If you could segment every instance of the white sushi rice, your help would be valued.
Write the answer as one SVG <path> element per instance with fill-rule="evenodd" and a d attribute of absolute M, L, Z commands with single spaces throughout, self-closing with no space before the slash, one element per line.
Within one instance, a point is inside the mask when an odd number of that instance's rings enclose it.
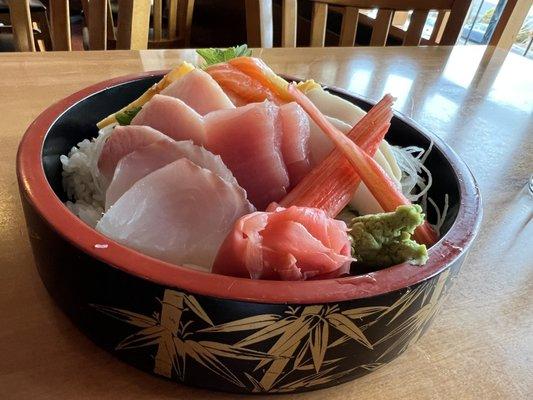
<path fill-rule="evenodd" d="M 85 139 L 72 148 L 68 154 L 60 156 L 60 160 L 63 166 L 63 186 L 70 201 L 66 201 L 66 205 L 75 215 L 94 228 L 104 212 L 105 195 L 105 181 L 99 172 L 97 164 L 101 152 L 106 139 L 113 130 L 114 125 L 110 125 L 100 130 L 98 136 L 91 140 Z"/>

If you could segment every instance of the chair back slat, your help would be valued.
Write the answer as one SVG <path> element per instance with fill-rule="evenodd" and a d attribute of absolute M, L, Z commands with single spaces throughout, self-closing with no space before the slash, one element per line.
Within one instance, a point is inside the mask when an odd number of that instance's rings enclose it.
<path fill-rule="evenodd" d="M 442 37 L 439 42 L 440 45 L 454 45 L 457 40 L 461 31 L 462 27 L 470 6 L 471 0 L 456 0 L 450 8 L 444 8 L 450 10 L 449 17 L 443 32 Z M 443 8 L 435 7 L 435 9 L 443 9 Z"/>
<path fill-rule="evenodd" d="M 111 6 L 111 0 L 107 0 L 107 36 L 108 42 L 111 41 L 116 42 L 115 22 L 114 21 L 113 14 Z"/>
<path fill-rule="evenodd" d="M 354 46 L 359 15 L 359 9 L 354 7 L 346 7 L 343 17 L 342 21 L 340 37 L 339 46 L 349 47 Z"/>
<path fill-rule="evenodd" d="M 149 29 L 150 13 L 151 5 L 150 0 L 119 0 L 119 6 L 117 36 L 117 49 L 132 49 L 136 50 L 147 49 Z"/>
<path fill-rule="evenodd" d="M 444 29 L 447 24 L 448 19 L 451 12 L 444 10 L 439 10 L 435 24 L 429 40 L 430 44 L 438 44 L 441 40 Z"/>
<path fill-rule="evenodd" d="M 190 37 L 191 33 L 193 16 L 194 6 L 195 3 L 194 0 L 180 0 L 179 4 L 178 27 L 179 36 L 182 40 L 183 45 L 186 47 L 190 47 Z"/>
<path fill-rule="evenodd" d="M 122 0 L 118 0 L 118 15 L 117 22 L 115 26 L 110 0 L 81 0 L 89 34 L 89 49 L 94 50 L 107 49 L 108 43 L 116 42 L 116 49 L 144 49 L 148 48 L 150 30 L 150 20 L 153 2 L 153 36 L 150 40 L 150 47 L 171 47 L 181 43 L 185 46 L 189 45 L 194 5 L 194 0 Z M 68 0 L 49 0 L 52 20 L 52 34 L 54 50 L 71 50 L 70 28 Z"/>
<path fill-rule="evenodd" d="M 178 5 L 178 0 L 168 0 L 168 38 L 170 39 L 174 39 L 176 38 L 178 34 L 177 29 L 177 23 L 178 9 L 179 3 Z"/>
<path fill-rule="evenodd" d="M 154 0 L 153 5 L 153 37 L 154 41 L 160 41 L 163 37 L 163 0 Z"/>
<path fill-rule="evenodd" d="M 49 0 L 51 30 L 53 49 L 60 51 L 69 51 L 72 49 L 71 44 L 69 10 L 69 4 L 67 0 Z"/>
<path fill-rule="evenodd" d="M 107 47 L 107 37 L 108 21 L 107 17 L 108 9 L 108 0 L 90 0 L 89 6 L 90 6 L 89 14 L 87 20 L 89 35 L 89 48 L 92 50 L 105 50 Z"/>
<path fill-rule="evenodd" d="M 384 9 L 380 9 L 377 13 L 372 32 L 370 42 L 370 46 L 385 46 L 388 36 L 390 27 L 393 19 L 394 13 L 392 10 Z"/>
<path fill-rule="evenodd" d="M 260 47 L 269 48 L 273 47 L 273 29 L 272 6 L 272 0 L 245 0 L 247 40 L 248 44 L 252 47 Z"/>
<path fill-rule="evenodd" d="M 406 34 L 404 40 L 404 45 L 409 46 L 418 46 L 420 43 L 424 26 L 429 12 L 428 10 L 415 10 L 412 14 Z"/>
<path fill-rule="evenodd" d="M 311 47 L 323 47 L 325 42 L 325 37 L 327 21 L 328 4 L 319 2 L 315 2 L 313 5 L 313 9 L 311 27 L 311 38 L 310 43 Z"/>
<path fill-rule="evenodd" d="M 314 0 L 310 0 L 313 4 L 313 8 L 311 24 L 310 45 L 314 47 L 325 46 L 328 11 L 342 13 L 342 22 L 339 42 L 339 46 L 350 46 L 354 44 L 358 23 L 369 24 L 372 28 L 370 46 L 386 46 L 389 33 L 401 39 L 404 45 L 434 44 L 453 45 L 457 39 L 472 0 Z M 272 34 L 273 30 L 272 11 L 272 0 L 245 0 L 247 25 L 248 45 L 256 47 L 272 47 Z M 283 47 L 296 46 L 297 20 L 297 0 L 282 0 L 282 36 L 281 43 Z M 422 39 L 422 34 L 429 11 L 438 10 L 438 17 L 430 39 Z M 407 32 L 396 21 L 393 27 L 394 15 L 398 14 L 398 21 L 406 18 L 412 12 Z M 377 18 L 372 18 L 360 10 L 378 9 Z"/>
<path fill-rule="evenodd" d="M 9 10 L 10 19 L 15 43 L 15 47 L 17 51 L 28 51 L 35 52 L 35 44 L 33 34 L 33 30 L 29 4 L 29 0 L 8 0 L 7 3 Z"/>
<path fill-rule="evenodd" d="M 282 6 L 282 47 L 296 47 L 297 33 L 297 0 L 284 0 Z"/>
<path fill-rule="evenodd" d="M 349 6 L 358 7 L 362 9 L 387 9 L 397 11 L 423 10 L 438 9 L 450 9 L 456 0 L 310 0 L 313 1 L 318 1 L 330 4 L 330 5 Z"/>

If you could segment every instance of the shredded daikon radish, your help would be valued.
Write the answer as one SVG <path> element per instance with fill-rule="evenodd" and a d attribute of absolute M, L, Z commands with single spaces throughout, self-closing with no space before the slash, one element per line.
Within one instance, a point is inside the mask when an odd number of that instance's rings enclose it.
<path fill-rule="evenodd" d="M 416 146 L 403 147 L 395 146 L 391 146 L 394 155 L 399 167 L 402 172 L 402 177 L 400 181 L 403 193 L 410 201 L 415 201 L 424 196 L 432 185 L 432 174 L 424 164 L 424 162 L 432 148 L 433 144 L 432 142 L 427 150 Z"/>
<path fill-rule="evenodd" d="M 442 213 L 439 208 L 433 199 L 424 195 L 424 200 L 428 201 L 434 209 L 437 217 L 435 224 L 431 224 L 438 236 L 442 235 L 441 234 L 441 229 L 445 221 L 447 214 L 449 206 L 449 198 L 448 194 L 445 194 L 444 199 L 444 203 Z M 422 205 L 423 210 L 427 214 L 426 209 Z"/>
<path fill-rule="evenodd" d="M 418 200 L 425 214 L 428 215 L 428 203 L 433 207 L 436 217 L 435 223 L 431 225 L 440 237 L 442 227 L 446 218 L 449 206 L 449 196 L 445 193 L 443 207 L 441 211 L 434 200 L 428 196 L 428 192 L 433 183 L 431 172 L 424 164 L 433 147 L 433 142 L 431 142 L 427 150 L 416 146 L 401 147 L 397 146 L 390 146 L 396 159 L 399 167 L 402 172 L 402 177 L 400 181 L 404 195 L 413 202 Z"/>

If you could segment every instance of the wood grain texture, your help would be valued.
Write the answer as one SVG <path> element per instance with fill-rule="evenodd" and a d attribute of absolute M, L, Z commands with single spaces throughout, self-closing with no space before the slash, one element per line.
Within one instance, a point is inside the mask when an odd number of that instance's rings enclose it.
<path fill-rule="evenodd" d="M 282 47 L 296 47 L 297 39 L 297 23 L 298 15 L 297 0 L 283 0 L 282 5 L 282 34 L 281 43 Z"/>
<path fill-rule="evenodd" d="M 529 12 L 533 3 L 533 0 L 508 0 L 505 5 L 504 9 L 488 44 L 507 50 L 511 48 L 518 33 L 523 24 L 525 19 Z"/>
<path fill-rule="evenodd" d="M 443 32 L 448 20 L 450 12 L 443 10 L 439 10 L 429 41 L 432 44 L 438 44 L 442 37 Z"/>
<path fill-rule="evenodd" d="M 89 41 L 89 48 L 92 50 L 106 50 L 107 46 L 107 35 L 108 21 L 107 17 L 108 7 L 108 0 L 90 0 L 88 21 Z"/>
<path fill-rule="evenodd" d="M 118 28 L 117 29 L 117 49 L 133 49 L 138 50 L 147 48 L 148 42 L 150 14 L 151 7 L 150 0 L 119 0 Z"/>
<path fill-rule="evenodd" d="M 365 9 L 383 8 L 387 9 L 400 10 L 428 9 L 450 9 L 455 0 L 433 0 L 429 1 L 425 0 L 310 0 L 313 1 L 323 1 L 329 4 L 336 5 L 357 7 Z"/>
<path fill-rule="evenodd" d="M 178 17 L 179 25 L 179 35 L 182 41 L 182 45 L 185 47 L 189 47 L 190 43 L 190 38 L 192 26 L 193 18 L 193 14 L 195 2 L 194 0 L 180 0 L 179 7 L 179 13 Z"/>
<path fill-rule="evenodd" d="M 247 39 L 248 46 L 257 47 L 269 48 L 273 47 L 273 27 L 272 4 L 272 0 L 245 0 L 246 19 Z"/>
<path fill-rule="evenodd" d="M 403 44 L 409 46 L 417 46 L 420 44 L 422 32 L 428 15 L 428 10 L 416 10 L 412 13 L 410 21 L 409 26 L 406 33 Z"/>
<path fill-rule="evenodd" d="M 310 47 L 324 47 L 327 24 L 328 10 L 343 13 L 343 18 L 339 43 L 340 46 L 352 46 L 355 40 L 355 35 L 359 21 L 372 27 L 372 33 L 370 41 L 370 46 L 385 46 L 390 32 L 393 36 L 402 39 L 404 45 L 416 46 L 420 44 L 452 44 L 456 41 L 470 4 L 471 0 L 435 0 L 430 2 L 423 0 L 311 0 L 313 6 L 310 43 Z M 272 0 L 245 0 L 248 44 L 252 46 L 272 47 L 273 20 L 272 15 Z M 281 43 L 282 47 L 294 47 L 296 42 L 297 23 L 296 0 L 282 0 L 282 34 Z M 429 40 L 421 38 L 425 20 L 431 10 L 440 10 L 433 37 Z M 407 11 L 413 11 L 411 22 L 407 34 L 399 26 L 393 26 L 392 23 L 403 25 L 408 15 Z M 378 13 L 375 19 L 359 13 L 358 9 L 370 9 L 378 9 Z M 398 17 L 393 20 L 394 14 Z"/>
<path fill-rule="evenodd" d="M 154 0 L 153 5 L 153 28 L 154 32 L 153 41 L 160 41 L 163 37 L 163 0 Z"/>
<path fill-rule="evenodd" d="M 433 7 L 436 9 L 450 9 L 450 13 L 441 39 L 439 44 L 444 45 L 454 45 L 458 38 L 460 33 L 471 3 L 471 0 L 455 0 L 451 8 L 447 8 Z"/>
<path fill-rule="evenodd" d="M 342 21 L 340 38 L 339 45 L 341 46 L 350 47 L 354 45 L 355 40 L 359 14 L 359 10 L 354 7 L 345 7 L 344 13 Z"/>
<path fill-rule="evenodd" d="M 486 52 L 482 46 L 436 47 L 254 49 L 277 72 L 316 80 L 330 86 L 339 86 L 377 101 L 386 91 L 398 97 L 395 108 L 439 136 L 465 160 L 477 179 L 484 202 L 484 215 L 481 231 L 440 313 L 427 333 L 403 355 L 388 365 L 358 380 L 330 389 L 302 394 L 274 396 L 280 400 L 363 400 L 388 399 L 402 400 L 453 399 L 469 400 L 530 399 L 533 388 L 533 344 L 531 340 L 533 284 L 531 199 L 523 187 L 531 174 L 533 91 L 532 61 L 493 48 Z M 15 172 L 15 159 L 18 144 L 26 128 L 46 107 L 80 89 L 111 77 L 172 67 L 182 60 L 197 62 L 194 50 L 34 53 L 1 53 L 0 57 L 3 106 L 10 111 L 1 117 L 0 176 L 0 331 L 0 386 L 4 399 L 56 400 L 61 399 L 91 400 L 96 399 L 123 400 L 140 399 L 235 400 L 239 396 L 190 388 L 152 376 L 129 366 L 108 354 L 83 335 L 55 305 L 40 281 L 32 256 L 20 203 Z M 272 400 L 272 396 L 249 396 L 242 399 Z"/>
<path fill-rule="evenodd" d="M 310 46 L 313 47 L 324 47 L 326 29 L 327 21 L 328 8 L 328 4 L 316 2 L 313 5 Z"/>
<path fill-rule="evenodd" d="M 69 51 L 72 49 L 71 42 L 71 37 L 69 9 L 69 4 L 67 0 L 49 0 L 50 20 L 53 49 L 57 51 Z"/>
<path fill-rule="evenodd" d="M 382 9 L 378 11 L 373 27 L 370 43 L 371 46 L 385 46 L 388 36 L 392 21 L 393 15 L 394 13 L 390 10 Z"/>
<path fill-rule="evenodd" d="M 29 0 L 8 0 L 7 3 L 9 9 L 10 19 L 12 27 L 16 51 L 35 51 L 35 44 L 33 34 L 33 30 L 29 4 Z"/>

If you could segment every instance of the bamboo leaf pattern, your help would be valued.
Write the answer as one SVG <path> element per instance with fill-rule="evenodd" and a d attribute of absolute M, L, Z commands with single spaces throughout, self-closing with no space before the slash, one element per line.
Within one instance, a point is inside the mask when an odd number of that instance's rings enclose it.
<path fill-rule="evenodd" d="M 299 369 L 301 364 L 306 361 L 304 358 L 309 350 L 311 346 L 310 337 L 301 348 L 294 360 L 293 367 L 295 370 Z"/>
<path fill-rule="evenodd" d="M 346 358 L 347 357 L 340 357 L 342 358 L 337 358 L 329 360 L 324 360 L 322 364 L 322 366 L 326 366 L 338 363 L 339 362 Z M 307 362 L 313 361 L 311 360 L 306 360 L 306 363 L 297 369 L 303 371 L 307 370 L 311 370 L 315 369 L 315 367 L 314 363 L 307 364 Z"/>
<path fill-rule="evenodd" d="M 364 307 L 353 309 L 343 311 L 342 314 L 346 316 L 351 319 L 359 319 L 378 313 L 382 312 L 388 309 L 390 307 L 384 306 L 375 306 L 373 307 Z"/>
<path fill-rule="evenodd" d="M 345 316 L 341 314 L 331 314 L 325 317 L 335 328 L 348 336 L 362 344 L 371 350 L 373 348 L 372 344 L 371 344 L 360 329 L 349 319 Z"/>
<path fill-rule="evenodd" d="M 213 323 L 207 314 L 203 309 L 194 296 L 189 295 L 185 295 L 183 299 L 185 303 L 191 310 L 193 312 L 200 318 L 213 327 Z"/>
<path fill-rule="evenodd" d="M 313 345 L 311 347 L 311 351 L 313 362 L 316 372 L 319 372 L 323 362 L 329 338 L 329 327 L 327 323 L 323 323 L 323 324 L 315 326 L 312 332 L 313 341 Z"/>
<path fill-rule="evenodd" d="M 162 334 L 164 330 L 161 326 L 152 326 L 154 327 L 149 327 L 142 330 L 127 337 L 119 343 L 116 347 L 117 350 L 139 348 L 158 344 L 160 340 Z"/>
<path fill-rule="evenodd" d="M 239 387 L 245 387 L 245 385 L 220 361 L 207 349 L 197 342 L 187 340 L 184 344 L 185 352 L 186 354 L 205 367 L 226 379 Z M 180 340 L 176 338 L 175 340 Z"/>
<path fill-rule="evenodd" d="M 384 358 L 394 352 L 399 354 L 418 339 L 440 308 L 442 298 L 446 291 L 450 270 L 444 272 L 435 280 L 430 280 L 405 293 L 390 305 L 377 305 L 342 310 L 340 304 L 289 306 L 279 314 L 255 315 L 216 325 L 194 296 L 170 289 L 165 290 L 160 311 L 155 311 L 149 316 L 113 307 L 91 304 L 99 312 L 140 329 L 118 343 L 116 350 L 125 350 L 157 346 L 154 370 L 158 374 L 186 381 L 187 367 L 193 359 L 196 365 L 207 369 L 233 385 L 257 392 L 287 392 L 324 385 L 348 375 L 357 369 L 372 371 L 386 364 Z M 372 358 L 373 362 L 346 369 L 347 357 L 332 358 L 332 354 L 343 354 L 342 349 L 334 353 L 329 350 L 349 342 L 361 345 L 361 351 L 374 352 Z M 232 343 L 206 340 L 206 335 L 239 332 L 247 332 L 247 336 Z M 222 359 L 256 362 L 253 372 L 243 371 L 232 371 Z M 395 324 L 392 329 L 382 337 L 375 338 L 376 328 L 371 329 L 378 321 L 382 321 L 379 326 Z M 265 342 L 269 343 L 269 350 L 259 351 L 256 347 Z"/>
<path fill-rule="evenodd" d="M 216 342 L 206 341 L 200 341 L 199 344 L 214 355 L 229 358 L 237 358 L 243 360 L 252 360 L 254 361 L 266 359 L 271 359 L 276 358 L 266 353 L 262 352 L 240 347 L 236 347 L 228 344 Z"/>
<path fill-rule="evenodd" d="M 255 330 L 267 327 L 280 318 L 278 315 L 272 314 L 263 314 L 241 319 L 227 323 L 214 326 L 199 330 L 199 332 L 235 332 L 240 331 Z"/>
<path fill-rule="evenodd" d="M 249 380 L 252 383 L 253 387 L 253 392 L 257 392 L 256 393 L 265 391 L 263 387 L 261 385 L 259 381 L 258 381 L 252 376 L 246 372 L 244 374 Z"/>
<path fill-rule="evenodd" d="M 282 319 L 272 324 L 267 326 L 259 331 L 238 342 L 237 345 L 244 347 L 267 340 L 274 337 L 281 335 L 285 330 L 286 326 L 290 324 L 294 319 Z"/>
<path fill-rule="evenodd" d="M 125 310 L 117 308 L 99 305 L 93 304 L 89 305 L 102 313 L 127 323 L 136 327 L 145 328 L 157 325 L 158 321 L 151 317 Z"/>

